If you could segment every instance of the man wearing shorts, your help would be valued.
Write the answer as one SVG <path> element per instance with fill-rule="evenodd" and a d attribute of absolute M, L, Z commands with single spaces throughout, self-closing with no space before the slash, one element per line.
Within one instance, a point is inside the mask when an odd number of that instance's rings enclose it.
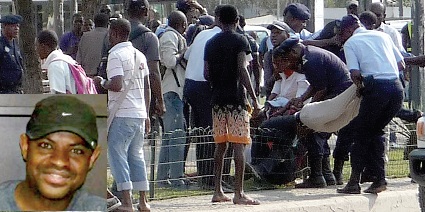
<path fill-rule="evenodd" d="M 258 112 L 258 102 L 247 71 L 245 56 L 250 53 L 250 48 L 247 39 L 242 35 L 235 32 L 236 26 L 238 22 L 238 13 L 235 7 L 230 5 L 223 5 L 218 14 L 218 24 L 222 27 L 222 32 L 217 34 L 206 43 L 204 58 L 205 62 L 204 77 L 209 81 L 212 88 L 212 108 L 214 138 L 216 145 L 215 153 L 214 157 L 215 163 L 214 173 L 215 177 L 215 191 L 211 202 L 224 202 L 232 200 L 224 194 L 221 183 L 224 157 L 229 142 L 233 143 L 235 168 L 235 194 L 233 200 L 234 204 L 256 205 L 261 204 L 256 200 L 252 199 L 244 194 L 243 189 L 243 180 L 245 164 L 244 149 L 246 144 L 250 143 L 249 116 L 249 104 L 246 98 L 246 89 L 253 101 L 254 113 Z"/>

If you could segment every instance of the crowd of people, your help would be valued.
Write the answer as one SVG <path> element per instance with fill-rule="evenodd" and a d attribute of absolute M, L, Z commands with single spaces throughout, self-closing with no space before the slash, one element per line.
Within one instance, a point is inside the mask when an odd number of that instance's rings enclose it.
<path fill-rule="evenodd" d="M 148 17 L 151 12 L 148 0 L 129 1 L 127 10 L 128 18 L 112 17 L 110 7 L 104 6 L 92 20 L 85 21 L 79 13 L 73 16 L 73 28 L 59 39 L 54 31 L 44 30 L 37 35 L 36 47 L 43 69 L 47 70 L 51 93 L 76 94 L 75 81 L 69 67 L 69 63 L 79 63 L 93 80 L 99 93 L 108 93 L 108 159 L 119 199 L 108 190 L 108 210 L 133 211 L 132 190 L 139 191 L 138 211 L 151 211 L 145 195 L 149 188 L 144 157 L 142 149 L 145 135 L 150 132 L 153 120 L 161 118 L 164 134 L 160 148 L 156 187 L 187 188 L 184 165 L 190 140 L 184 138 L 187 127 L 213 129 L 213 138 L 199 138 L 196 148 L 198 184 L 203 189 L 214 190 L 212 202 L 232 201 L 236 204 L 257 205 L 261 202 L 247 196 L 242 188 L 246 166 L 260 178 L 274 168 L 258 158 L 272 157 L 271 150 L 259 151 L 259 145 L 253 145 L 251 152 L 252 161 L 246 165 L 245 149 L 250 143 L 250 117 L 263 117 L 259 128 L 280 129 L 289 140 L 298 139 L 306 146 L 312 173 L 295 188 L 321 188 L 331 185 L 343 185 L 342 168 L 345 161 L 351 156 L 351 178 L 344 188 L 336 189 L 338 193 L 361 194 L 359 182 L 372 181 L 372 185 L 363 192 L 376 193 L 386 190 L 384 128 L 395 115 L 415 121 L 423 114 L 402 108 L 404 82 L 410 80 L 406 77 L 404 56 L 408 64 L 421 64 L 422 57 L 413 57 L 404 49 L 400 34 L 385 22 L 385 6 L 381 3 L 372 3 L 366 12 L 358 14 L 358 1 L 350 1 L 347 5 L 347 15 L 326 25 L 323 29 L 313 34 L 304 28 L 311 17 L 309 8 L 299 3 L 288 4 L 283 12 L 283 21 L 275 21 L 267 27 L 272 33 L 259 44 L 243 30 L 244 20 L 233 5 L 217 5 L 212 16 L 195 0 L 177 0 L 176 9 L 168 17 L 166 25 Z M 340 126 L 334 156 L 334 168 L 332 172 L 330 158 L 331 153 L 328 143 L 331 133 L 311 130 L 300 134 L 302 108 L 309 103 L 331 100 L 345 91 L 354 85 L 361 100 L 358 113 L 346 126 Z M 0 19 L 2 25 L 1 50 L 3 60 L 0 64 L 0 93 L 22 93 L 23 62 L 16 40 L 22 18 L 18 15 L 7 15 Z M 266 96 L 265 111 L 261 111 L 259 103 L 261 67 L 264 71 L 264 83 Z M 230 162 L 226 156 L 234 156 L 235 176 L 230 178 Z M 235 193 L 233 200 L 224 193 L 230 183 Z"/>

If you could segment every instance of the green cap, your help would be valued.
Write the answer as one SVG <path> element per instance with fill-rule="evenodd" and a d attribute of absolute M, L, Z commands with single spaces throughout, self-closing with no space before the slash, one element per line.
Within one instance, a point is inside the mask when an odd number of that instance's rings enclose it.
<path fill-rule="evenodd" d="M 72 96 L 60 96 L 56 95 L 43 99 L 37 103 L 29 121 L 26 127 L 26 135 L 32 140 L 40 139 L 54 132 L 65 131 L 78 135 L 85 140 L 91 149 L 95 149 L 97 145 L 98 135 L 96 120 L 96 115 L 94 109 L 86 103 Z"/>

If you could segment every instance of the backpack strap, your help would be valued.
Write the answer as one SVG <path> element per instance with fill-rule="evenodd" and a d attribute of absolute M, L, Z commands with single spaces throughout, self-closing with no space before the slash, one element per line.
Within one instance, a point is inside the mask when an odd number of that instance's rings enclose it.
<path fill-rule="evenodd" d="M 176 34 L 178 38 L 178 48 L 180 47 L 182 40 L 180 36 L 174 31 L 170 29 L 166 29 L 164 32 L 159 35 L 158 40 L 161 36 L 162 37 L 163 34 L 170 31 Z M 174 78 L 178 87 L 181 87 L 181 84 L 179 82 L 175 69 L 171 68 Z M 185 68 L 184 66 L 183 68 Z"/>
<path fill-rule="evenodd" d="M 140 24 L 134 29 L 136 30 L 132 30 L 129 36 L 129 41 L 131 41 L 135 39 L 140 36 L 141 36 L 147 32 L 151 32 L 151 30 L 150 29 L 146 27 L 141 24 Z"/>

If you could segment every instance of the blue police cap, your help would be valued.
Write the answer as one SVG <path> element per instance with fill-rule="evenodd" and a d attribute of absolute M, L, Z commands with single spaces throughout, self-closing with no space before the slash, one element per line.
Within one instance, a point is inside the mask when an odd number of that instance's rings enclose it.
<path fill-rule="evenodd" d="M 19 15 L 15 15 L 9 14 L 11 15 L 6 15 L 1 17 L 0 22 L 0 23 L 7 24 L 18 24 L 22 22 L 22 17 Z"/>
<path fill-rule="evenodd" d="M 342 31 L 347 28 L 353 26 L 355 24 L 360 24 L 360 20 L 359 19 L 356 15 L 350 14 L 345 16 L 341 19 L 340 28 L 341 32 Z"/>
<path fill-rule="evenodd" d="M 309 9 L 304 5 L 300 3 L 291 3 L 284 9 L 283 16 L 285 16 L 288 11 L 291 13 L 294 18 L 301 20 L 306 20 L 310 19 L 311 15 Z"/>
<path fill-rule="evenodd" d="M 215 19 L 213 16 L 209 15 L 203 15 L 199 17 L 199 23 L 203 25 L 211 26 L 214 23 Z"/>
<path fill-rule="evenodd" d="M 290 37 L 283 42 L 277 47 L 276 46 L 276 51 L 280 52 L 281 54 L 285 54 L 289 52 L 295 45 L 299 43 L 299 38 L 294 36 L 295 37 Z"/>

